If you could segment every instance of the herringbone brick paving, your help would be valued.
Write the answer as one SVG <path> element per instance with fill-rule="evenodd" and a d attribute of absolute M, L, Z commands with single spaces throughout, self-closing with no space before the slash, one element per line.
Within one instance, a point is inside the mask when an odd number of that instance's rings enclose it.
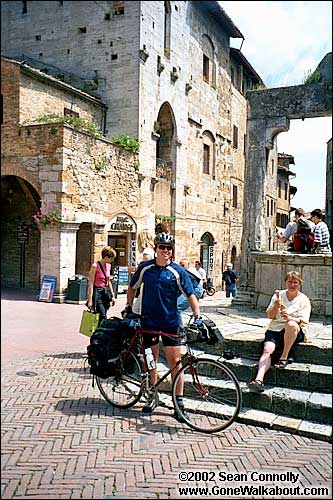
<path fill-rule="evenodd" d="M 233 473 L 244 473 L 249 471 L 272 472 L 292 471 L 300 473 L 300 483 L 302 487 L 318 485 L 330 488 L 331 478 L 331 444 L 303 437 L 236 423 L 223 433 L 208 435 L 197 433 L 172 418 L 170 411 L 159 406 L 151 416 L 142 415 L 140 403 L 130 410 L 115 410 L 100 397 L 97 387 L 92 388 L 90 375 L 84 369 L 83 353 L 67 352 L 41 357 L 37 360 L 18 362 L 5 368 L 2 379 L 2 499 L 46 498 L 50 499 L 111 498 L 179 498 L 178 486 L 205 486 L 204 482 L 187 484 L 179 482 L 179 471 L 225 471 Z M 229 482 L 227 486 L 238 485 Z"/>

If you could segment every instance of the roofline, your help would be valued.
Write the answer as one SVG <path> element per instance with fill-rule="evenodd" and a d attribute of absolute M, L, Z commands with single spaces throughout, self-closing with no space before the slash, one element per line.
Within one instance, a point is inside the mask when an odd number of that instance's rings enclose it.
<path fill-rule="evenodd" d="M 39 70 L 21 61 L 16 60 L 1 56 L 1 60 L 3 60 L 20 66 L 20 70 L 24 73 L 28 75 L 32 75 L 40 80 L 45 81 L 62 90 L 65 90 L 79 97 L 91 102 L 96 105 L 102 108 L 107 109 L 107 105 L 102 102 L 98 99 L 64 82 L 62 82 L 54 77 L 46 74 Z"/>
<path fill-rule="evenodd" d="M 206 9 L 209 13 L 213 15 L 216 21 L 223 26 L 223 27 L 227 32 L 230 37 L 235 38 L 242 38 L 243 40 L 246 39 L 221 6 L 218 1 L 210 1 L 206 0 L 201 2 L 194 1 L 193 4 L 200 4 L 200 7 Z"/>
<path fill-rule="evenodd" d="M 252 66 L 247 59 L 242 53 L 240 50 L 232 47 L 230 47 L 230 54 L 233 56 L 238 58 L 247 69 L 249 73 L 252 73 L 261 85 L 265 86 L 265 85 L 263 81 L 259 75 Z"/>

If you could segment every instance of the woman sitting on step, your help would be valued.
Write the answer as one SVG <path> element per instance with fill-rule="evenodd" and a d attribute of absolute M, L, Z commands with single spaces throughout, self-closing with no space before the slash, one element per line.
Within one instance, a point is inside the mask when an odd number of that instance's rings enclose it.
<path fill-rule="evenodd" d="M 255 379 L 247 384 L 249 389 L 256 392 L 262 392 L 264 388 L 263 380 L 266 373 L 271 366 L 272 362 L 273 352 L 275 356 L 280 353 L 279 359 L 274 367 L 278 369 L 284 369 L 290 361 L 288 358 L 289 353 L 293 345 L 306 340 L 305 336 L 311 312 L 311 303 L 307 296 L 299 290 L 303 281 L 302 276 L 297 272 L 287 272 L 285 278 L 286 290 L 276 290 L 266 311 L 268 316 L 271 320 L 265 335 L 263 352 L 259 360 L 258 371 Z"/>

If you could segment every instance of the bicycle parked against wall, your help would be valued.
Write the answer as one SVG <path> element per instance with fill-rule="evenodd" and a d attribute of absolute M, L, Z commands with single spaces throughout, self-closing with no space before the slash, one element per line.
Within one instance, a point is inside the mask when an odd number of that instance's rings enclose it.
<path fill-rule="evenodd" d="M 171 398 L 176 411 L 186 424 L 195 430 L 207 433 L 213 433 L 221 431 L 230 426 L 238 416 L 241 405 L 241 391 L 237 378 L 230 369 L 226 367 L 220 359 L 216 360 L 203 356 L 194 354 L 191 346 L 196 343 L 213 343 L 218 339 L 213 339 L 205 329 L 194 326 L 192 317 L 184 329 L 184 338 L 183 343 L 186 347 L 186 351 L 178 362 L 159 379 L 156 384 L 152 386 L 142 334 L 163 335 L 173 335 L 142 329 L 138 323 L 134 335 L 121 353 L 119 363 L 113 375 L 107 378 L 96 377 L 97 386 L 103 397 L 112 405 L 119 408 L 129 408 L 134 405 L 143 397 L 150 401 L 155 396 L 159 387 L 177 366 L 182 365 L 173 381 L 170 396 L 165 395 L 167 405 L 171 404 Z M 176 395 L 177 382 L 182 373 L 184 377 L 184 412 L 177 402 Z"/>

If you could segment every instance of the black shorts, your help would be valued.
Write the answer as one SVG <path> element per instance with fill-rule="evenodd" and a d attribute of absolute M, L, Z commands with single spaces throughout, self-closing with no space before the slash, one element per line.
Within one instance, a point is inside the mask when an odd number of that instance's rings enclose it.
<path fill-rule="evenodd" d="M 164 328 L 160 330 L 164 333 L 169 333 L 178 336 L 174 337 L 175 336 L 157 335 L 143 334 L 144 342 L 145 347 L 150 347 L 159 343 L 159 338 L 162 337 L 162 341 L 165 347 L 170 346 L 177 346 L 181 345 L 181 341 L 183 337 L 178 333 L 178 326 L 173 328 Z M 143 329 L 151 329 L 142 326 Z"/>
<path fill-rule="evenodd" d="M 265 333 L 265 337 L 264 342 L 268 342 L 266 341 L 272 342 L 276 344 L 283 343 L 284 335 L 285 330 L 283 329 L 279 331 L 277 331 L 267 330 Z M 296 344 L 304 341 L 304 337 L 305 337 L 304 333 L 301 328 L 300 329 L 295 340 L 294 344 Z"/>

